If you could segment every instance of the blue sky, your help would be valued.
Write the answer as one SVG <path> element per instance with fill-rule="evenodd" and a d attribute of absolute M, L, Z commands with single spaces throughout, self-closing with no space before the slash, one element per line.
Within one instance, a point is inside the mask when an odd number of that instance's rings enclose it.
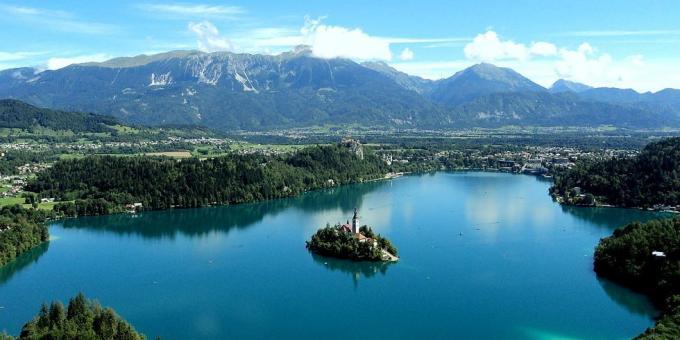
<path fill-rule="evenodd" d="M 62 0 L 22 1 L 3 0 L 0 4 L 0 69 L 24 66 L 55 69 L 74 62 L 99 61 L 114 57 L 147 54 L 179 49 L 277 54 L 301 43 L 311 45 L 315 54 L 321 57 L 345 57 L 357 60 L 382 60 L 403 71 L 429 78 L 446 77 L 477 62 L 488 62 L 513 68 L 545 87 L 560 77 L 597 86 L 629 87 L 644 91 L 680 86 L 680 1 L 521 1 L 256 1 L 185 1 L 181 2 L 139 1 L 66 1 Z"/>

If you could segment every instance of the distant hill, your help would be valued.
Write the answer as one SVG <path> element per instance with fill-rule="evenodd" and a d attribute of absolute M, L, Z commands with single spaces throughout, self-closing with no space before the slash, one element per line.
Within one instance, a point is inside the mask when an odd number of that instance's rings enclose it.
<path fill-rule="evenodd" d="M 549 92 L 553 93 L 572 92 L 577 93 L 592 89 L 592 87 L 584 84 L 570 81 L 569 80 L 559 79 L 550 87 Z"/>
<path fill-rule="evenodd" d="M 126 123 L 145 125 L 182 125 L 205 126 L 219 130 L 252 130 L 325 125 L 351 125 L 404 128 L 447 128 L 512 125 L 533 126 L 591 126 L 608 125 L 631 128 L 680 127 L 680 91 L 671 89 L 658 92 L 641 94 L 631 90 L 591 88 L 573 82 L 558 81 L 549 91 L 513 70 L 484 63 L 472 66 L 446 79 L 432 81 L 401 72 L 382 62 L 357 63 L 344 58 L 324 59 L 315 57 L 308 47 L 301 46 L 292 51 L 276 55 L 242 54 L 223 52 L 174 51 L 160 54 L 118 58 L 103 62 L 73 65 L 57 70 L 39 71 L 29 67 L 0 71 L 0 98 L 15 98 L 37 106 L 68 111 L 92 112 L 115 117 Z"/>
<path fill-rule="evenodd" d="M 621 106 L 592 101 L 586 101 L 573 94 L 568 93 L 560 94 L 551 94 L 547 92 L 511 92 L 509 93 L 494 93 L 484 96 L 480 96 L 460 105 L 456 109 L 462 116 L 462 122 L 471 122 L 473 126 L 531 125 L 542 126 L 589 126 L 612 125 L 628 128 L 650 128 L 672 124 L 678 125 L 678 118 L 670 118 L 663 114 L 642 108 L 627 106 Z"/>
<path fill-rule="evenodd" d="M 450 107 L 458 105 L 481 95 L 486 95 L 494 93 L 523 92 L 545 92 L 544 88 L 512 70 L 507 68 L 502 68 L 486 63 L 482 63 L 468 68 L 455 74 L 451 77 L 437 82 L 429 95 L 430 98 L 436 102 Z"/>
<path fill-rule="evenodd" d="M 42 128 L 54 130 L 69 130 L 75 132 L 108 132 L 113 131 L 112 126 L 119 124 L 118 120 L 111 117 L 86 113 L 59 111 L 36 107 L 17 100 L 7 99 L 0 101 L 0 127 L 5 128 L 17 128 L 30 130 L 31 129 Z"/>

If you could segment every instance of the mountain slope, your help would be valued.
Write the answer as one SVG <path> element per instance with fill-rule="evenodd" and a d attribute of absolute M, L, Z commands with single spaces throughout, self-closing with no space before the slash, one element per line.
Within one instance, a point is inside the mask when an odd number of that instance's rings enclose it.
<path fill-rule="evenodd" d="M 14 128 L 27 129 L 44 128 L 54 130 L 69 130 L 75 132 L 108 132 L 113 131 L 112 126 L 119 124 L 115 118 L 85 113 L 57 111 L 49 109 L 39 108 L 22 102 L 17 100 L 5 99 L 7 100 L 0 100 L 0 127 L 5 128 Z"/>
<path fill-rule="evenodd" d="M 471 67 L 457 73 L 451 77 L 437 82 L 429 96 L 436 102 L 449 107 L 458 105 L 470 100 L 481 95 L 485 95 L 494 93 L 517 92 L 545 92 L 544 88 L 510 69 L 497 67 L 490 64 L 483 63 Z"/>
<path fill-rule="evenodd" d="M 434 86 L 435 82 L 431 80 L 426 79 L 416 76 L 409 75 L 403 72 L 399 71 L 385 63 L 380 61 L 376 62 L 365 62 L 361 64 L 363 66 L 381 73 L 387 76 L 401 86 L 405 88 L 421 94 L 431 91 Z"/>
<path fill-rule="evenodd" d="M 72 65 L 59 70 L 42 72 L 30 82 L 13 83 L 10 87 L 0 91 L 0 95 L 22 99 L 38 105 L 72 110 L 89 111 L 115 116 L 129 122 L 154 125 L 161 124 L 200 124 L 221 129 L 250 129 L 321 124 L 342 124 L 351 123 L 408 126 L 419 122 L 438 121 L 442 118 L 438 108 L 414 92 L 403 88 L 386 76 L 346 59 L 323 59 L 312 57 L 307 49 L 299 49 L 293 52 L 275 56 L 228 53 L 174 52 L 159 56 L 122 58 L 99 64 Z"/>

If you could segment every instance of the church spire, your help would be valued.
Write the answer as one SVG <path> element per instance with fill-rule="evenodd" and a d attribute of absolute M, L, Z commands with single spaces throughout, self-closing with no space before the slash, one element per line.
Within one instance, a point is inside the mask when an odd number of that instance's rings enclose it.
<path fill-rule="evenodd" d="M 356 207 L 354 210 L 354 214 L 352 220 L 352 232 L 356 234 L 359 233 L 359 228 L 358 213 Z"/>

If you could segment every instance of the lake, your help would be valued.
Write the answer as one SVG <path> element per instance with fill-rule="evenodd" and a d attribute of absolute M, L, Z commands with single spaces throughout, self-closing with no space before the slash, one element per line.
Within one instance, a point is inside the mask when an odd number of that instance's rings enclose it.
<path fill-rule="evenodd" d="M 550 339 L 557 338 L 619 339 L 632 337 L 652 324 L 656 311 L 643 296 L 596 277 L 592 269 L 592 254 L 598 240 L 629 221 L 653 219 L 661 214 L 624 209 L 563 207 L 553 202 L 547 192 L 551 182 L 535 177 L 496 173 L 450 173 L 442 172 L 313 192 L 296 198 L 242 205 L 81 218 L 55 222 L 49 227 L 53 240 L 0 269 L 0 329 L 17 335 L 22 325 L 37 313 L 41 302 L 67 299 L 81 292 L 113 308 L 148 337 L 170 339 L 257 338 L 508 338 Z M 319 227 L 349 220 L 356 206 L 362 222 L 393 241 L 402 259 L 396 264 L 357 263 L 312 256 L 303 244 Z"/>

